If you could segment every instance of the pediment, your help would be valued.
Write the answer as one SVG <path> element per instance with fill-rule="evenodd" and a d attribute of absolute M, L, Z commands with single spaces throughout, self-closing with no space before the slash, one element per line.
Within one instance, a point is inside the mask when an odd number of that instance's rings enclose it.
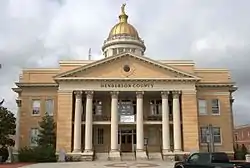
<path fill-rule="evenodd" d="M 110 57 L 102 59 L 84 66 L 65 72 L 56 76 L 56 78 L 75 78 L 73 77 L 82 78 L 136 78 L 134 79 L 143 78 L 150 78 L 154 79 L 161 78 L 181 78 L 198 79 L 198 77 L 188 73 L 181 71 L 170 66 L 165 65 L 158 62 L 145 57 L 139 56 L 134 55 L 129 53 L 125 53 L 120 55 Z"/>

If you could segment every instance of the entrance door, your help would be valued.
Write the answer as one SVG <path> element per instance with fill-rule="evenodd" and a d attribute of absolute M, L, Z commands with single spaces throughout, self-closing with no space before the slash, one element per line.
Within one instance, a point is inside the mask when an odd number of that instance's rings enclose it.
<path fill-rule="evenodd" d="M 118 134 L 119 138 L 118 136 L 121 151 L 124 152 L 132 152 L 133 150 L 134 139 L 135 137 L 134 135 L 135 133 L 133 129 L 120 129 L 119 133 Z"/>
<path fill-rule="evenodd" d="M 132 134 L 122 134 L 121 137 L 121 151 L 124 152 L 132 152 Z"/>

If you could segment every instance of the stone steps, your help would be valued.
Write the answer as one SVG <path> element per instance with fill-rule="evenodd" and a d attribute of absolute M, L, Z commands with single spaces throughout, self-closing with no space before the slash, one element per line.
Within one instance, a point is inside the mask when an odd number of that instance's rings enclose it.
<path fill-rule="evenodd" d="M 124 161 L 132 161 L 136 160 L 134 152 L 128 152 L 130 153 L 123 152 L 121 155 L 121 160 Z"/>
<path fill-rule="evenodd" d="M 155 152 L 147 154 L 149 155 L 149 160 L 162 160 L 162 157 L 160 152 Z"/>

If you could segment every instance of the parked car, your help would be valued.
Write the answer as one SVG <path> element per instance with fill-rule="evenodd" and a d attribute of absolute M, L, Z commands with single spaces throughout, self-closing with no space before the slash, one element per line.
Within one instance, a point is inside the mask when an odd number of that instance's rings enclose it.
<path fill-rule="evenodd" d="M 238 162 L 230 161 L 226 153 L 222 152 L 214 152 L 212 153 L 195 153 L 191 154 L 188 158 L 181 162 L 176 162 L 174 166 L 174 168 L 250 168 L 250 163 L 246 162 Z"/>

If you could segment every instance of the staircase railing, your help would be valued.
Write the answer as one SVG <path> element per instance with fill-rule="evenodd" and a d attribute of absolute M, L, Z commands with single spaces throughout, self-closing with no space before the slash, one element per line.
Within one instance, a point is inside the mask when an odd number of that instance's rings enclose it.
<path fill-rule="evenodd" d="M 108 158 L 108 160 L 110 160 L 110 156 L 109 158 L 110 154 L 109 156 L 110 150 L 109 145 L 107 148 Z"/>
<path fill-rule="evenodd" d="M 133 148 L 133 149 L 135 160 L 137 159 L 136 156 L 136 151 L 135 144 Z"/>
<path fill-rule="evenodd" d="M 147 158 L 149 161 L 149 154 L 148 149 L 148 145 L 145 145 L 145 149 Z"/>
<path fill-rule="evenodd" d="M 96 158 L 96 151 L 94 147 L 93 148 L 93 155 L 92 160 L 93 162 Z"/>
<path fill-rule="evenodd" d="M 164 160 L 162 149 L 162 145 L 160 145 L 160 151 L 162 160 Z"/>

